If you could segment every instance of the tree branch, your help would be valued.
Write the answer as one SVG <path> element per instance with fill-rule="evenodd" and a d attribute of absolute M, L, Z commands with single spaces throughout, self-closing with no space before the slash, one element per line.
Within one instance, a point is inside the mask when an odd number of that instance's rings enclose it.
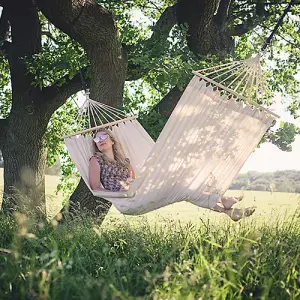
<path fill-rule="evenodd" d="M 16 108 L 19 103 L 22 107 L 26 101 L 31 101 L 30 99 L 24 100 L 23 94 L 30 89 L 32 89 L 33 76 L 29 73 L 24 59 L 25 57 L 30 58 L 35 54 L 41 51 L 41 26 L 39 20 L 38 12 L 32 1 L 24 0 L 14 7 L 12 3 L 4 8 L 8 10 L 11 29 L 11 35 L 12 43 L 10 46 L 9 61 L 11 76 L 11 81 L 14 100 L 15 105 L 12 107 Z"/>
<path fill-rule="evenodd" d="M 218 11 L 217 9 L 217 13 L 215 16 L 215 20 L 216 24 L 217 24 L 222 27 L 225 25 L 228 15 L 230 4 L 231 6 L 231 0 L 221 0 L 219 4 Z"/>
<path fill-rule="evenodd" d="M 170 31 L 177 23 L 176 6 L 177 4 L 166 8 L 156 23 L 151 28 L 153 33 L 149 39 L 140 43 L 136 45 L 123 45 L 123 49 L 125 50 L 128 60 L 128 67 L 126 76 L 126 80 L 136 80 L 140 78 L 150 70 L 139 65 L 132 63 L 131 59 L 140 54 L 137 53 L 143 53 L 145 48 L 150 49 L 154 49 L 153 45 L 161 44 L 161 47 L 155 47 L 155 51 L 154 56 L 158 56 L 161 54 L 157 52 L 160 51 L 163 53 L 164 49 L 163 45 L 165 41 L 166 41 Z"/>
<path fill-rule="evenodd" d="M 28 0 L 26 3 L 21 3 L 19 7 L 15 8 L 11 7 L 9 9 L 11 30 L 12 40 L 14 47 L 14 56 L 20 57 L 24 57 L 26 56 L 30 57 L 35 54 L 41 51 L 41 25 L 39 19 L 38 12 L 35 6 L 31 3 L 27 4 Z"/>
<path fill-rule="evenodd" d="M 152 28 L 153 34 L 150 40 L 157 40 L 158 38 L 165 37 L 169 34 L 170 30 L 177 24 L 177 13 L 176 15 L 177 4 L 174 5 L 166 8 L 164 12 L 162 13 L 160 17 L 156 23 Z"/>
<path fill-rule="evenodd" d="M 114 23 L 111 13 L 100 5 L 96 5 L 95 0 L 35 0 L 39 8 L 47 18 L 51 22 L 57 27 L 81 44 L 84 47 L 88 48 L 95 40 L 95 35 L 97 32 L 99 39 L 95 42 L 104 44 L 107 43 L 112 42 L 109 37 L 113 30 L 118 31 Z M 98 16 L 97 22 L 95 22 L 94 15 Z M 89 42 L 87 46 L 87 41 Z"/>
<path fill-rule="evenodd" d="M 148 1 L 150 5 L 151 3 L 152 7 L 153 7 L 158 11 L 162 13 L 162 9 L 158 7 L 158 6 L 155 2 L 151 1 Z"/>
<path fill-rule="evenodd" d="M 299 49 L 299 45 L 295 43 L 294 43 L 291 41 L 287 39 L 277 32 L 276 35 L 277 36 L 279 37 L 294 47 L 298 47 Z M 269 31 L 269 32 L 273 30 L 265 26 L 260 24 L 259 26 L 262 28 L 264 28 L 264 29 Z"/>
<path fill-rule="evenodd" d="M 45 113 L 50 115 L 62 105 L 66 102 L 67 99 L 76 93 L 83 89 L 82 84 L 80 72 L 78 72 L 71 80 L 67 75 L 61 79 L 66 82 L 60 87 L 56 82 L 51 86 L 44 88 L 41 92 L 41 97 L 42 101 L 40 102 L 40 106 L 45 109 Z M 86 73 L 86 69 L 81 72 Z M 89 79 L 88 82 L 89 84 Z"/>
<path fill-rule="evenodd" d="M 253 12 L 253 16 L 256 16 L 254 17 L 250 17 L 246 19 L 246 20 L 243 24 L 239 24 L 231 29 L 229 31 L 229 35 L 232 36 L 240 36 L 252 30 L 257 26 L 261 24 L 264 21 L 268 19 L 271 15 L 266 9 L 265 11 L 265 4 L 261 3 L 257 4 L 256 3 L 255 9 Z"/>
<path fill-rule="evenodd" d="M 153 109 L 157 111 L 163 116 L 167 118 L 169 118 L 171 114 L 178 102 L 183 93 L 183 91 L 181 91 L 177 86 L 170 90 L 168 94 L 166 94 L 163 98 Z"/>
<path fill-rule="evenodd" d="M 41 34 L 48 37 L 53 41 L 56 43 L 58 43 L 56 39 L 55 39 L 51 33 L 52 32 L 46 31 L 42 31 Z"/>
<path fill-rule="evenodd" d="M 149 71 L 141 65 L 136 64 L 132 62 L 136 56 L 144 53 L 143 49 L 147 47 L 148 56 L 153 48 L 153 58 L 161 55 L 165 51 L 164 42 L 166 41 L 170 31 L 176 24 L 188 24 L 188 32 L 187 39 L 190 50 L 196 55 L 206 55 L 210 53 L 217 54 L 223 56 L 231 52 L 234 45 L 232 39 L 227 33 L 225 24 L 221 24 L 226 21 L 229 7 L 232 1 L 228 0 L 223 0 L 220 2 L 217 0 L 212 1 L 186 0 L 179 0 L 176 4 L 167 8 L 153 27 L 152 26 L 153 33 L 150 39 L 144 41 L 142 45 L 125 46 L 128 58 L 128 63 L 127 80 L 135 80 L 139 78 Z M 214 18 L 214 13 L 218 7 L 218 16 Z M 217 17 L 219 18 L 219 23 L 215 22 Z"/>
<path fill-rule="evenodd" d="M 91 79 L 91 83 L 90 88 L 92 97 L 97 100 L 110 105 L 118 105 L 122 103 L 123 95 L 123 90 L 126 73 L 126 61 L 124 57 L 119 37 L 118 29 L 110 12 L 93 0 L 36 0 L 37 5 L 50 22 L 74 39 L 84 48 L 91 63 L 91 71 L 94 75 Z"/>

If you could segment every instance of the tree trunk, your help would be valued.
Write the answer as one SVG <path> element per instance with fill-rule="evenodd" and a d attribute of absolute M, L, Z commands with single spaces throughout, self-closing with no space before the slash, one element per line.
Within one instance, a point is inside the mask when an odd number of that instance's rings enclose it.
<path fill-rule="evenodd" d="M 223 0 L 222 3 L 227 2 L 224 9 L 223 5 L 219 7 L 220 0 L 179 0 L 176 7 L 178 24 L 187 25 L 187 42 L 190 50 L 196 55 L 218 54 L 219 57 L 224 57 L 233 51 L 234 44 L 232 39 L 229 35 L 223 19 L 227 17 L 227 14 L 223 15 L 219 14 L 221 9 L 223 11 L 230 3 L 230 1 Z"/>
<path fill-rule="evenodd" d="M 122 103 L 123 90 L 125 81 L 126 70 L 120 43 L 113 48 L 104 47 L 100 44 L 95 47 L 87 49 L 87 54 L 91 62 L 92 74 L 94 74 L 91 79 L 90 90 L 91 94 L 91 98 L 100 102 L 115 106 Z M 92 194 L 82 179 L 70 198 L 70 213 L 72 214 L 76 213 L 76 210 L 94 215 L 99 223 L 103 220 L 112 204 L 103 198 L 96 197 Z"/>
<path fill-rule="evenodd" d="M 40 118 L 38 113 L 37 115 L 32 107 L 11 114 L 7 121 L 6 133 L 2 149 L 4 164 L 4 190 L 3 211 L 10 211 L 17 208 L 25 208 L 31 211 L 37 210 L 41 213 L 45 214 L 45 178 L 44 174 L 47 152 L 43 142 L 43 135 L 46 130 L 47 121 Z"/>
<path fill-rule="evenodd" d="M 83 180 L 82 178 L 78 185 L 72 195 L 71 195 L 69 204 L 66 211 L 65 208 L 62 213 L 64 218 L 69 215 L 73 218 L 83 214 L 83 216 L 87 215 L 91 216 L 96 219 L 98 223 L 101 223 L 104 219 L 110 208 L 112 204 L 108 201 L 102 198 L 97 197 L 93 196 Z"/>
<path fill-rule="evenodd" d="M 114 48 L 107 48 L 100 44 L 95 47 L 87 49 L 87 54 L 91 62 L 92 74 L 94 74 L 91 79 L 90 90 L 91 94 L 91 98 L 100 102 L 115 106 L 122 103 L 123 90 L 125 81 L 126 70 L 121 49 L 121 44 L 116 44 Z M 81 179 L 79 184 L 70 198 L 69 212 L 73 215 L 77 212 L 82 212 L 91 214 L 96 217 L 97 221 L 101 223 L 111 206 L 110 202 L 102 198 L 96 197 L 92 194 L 82 179 Z"/>
<path fill-rule="evenodd" d="M 45 182 L 44 173 L 46 157 L 46 150 L 43 144 L 43 136 L 46 130 L 50 115 L 45 112 L 40 90 L 32 85 L 33 78 L 26 67 L 25 58 L 29 58 L 33 55 L 41 51 L 41 27 L 38 16 L 38 12 L 31 1 L 27 0 L 15 6 L 14 3 L 7 4 L 4 9 L 7 15 L 11 29 L 11 38 L 12 42 L 6 41 L 9 45 L 9 50 L 6 54 L 10 67 L 12 91 L 12 107 L 8 117 L 4 122 L 5 126 L 1 126 L 1 137 L 0 146 L 2 151 L 4 162 L 4 201 L 3 210 L 10 210 L 17 207 L 13 204 L 21 205 L 21 203 L 31 210 L 39 207 L 40 212 L 45 213 Z"/>

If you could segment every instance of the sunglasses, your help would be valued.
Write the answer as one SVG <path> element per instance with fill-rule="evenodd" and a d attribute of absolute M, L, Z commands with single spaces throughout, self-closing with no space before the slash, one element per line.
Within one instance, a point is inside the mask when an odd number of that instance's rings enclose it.
<path fill-rule="evenodd" d="M 93 139 L 95 143 L 96 143 L 106 140 L 109 136 L 109 135 L 105 133 L 106 134 L 102 134 L 98 136 L 97 136 Z"/>

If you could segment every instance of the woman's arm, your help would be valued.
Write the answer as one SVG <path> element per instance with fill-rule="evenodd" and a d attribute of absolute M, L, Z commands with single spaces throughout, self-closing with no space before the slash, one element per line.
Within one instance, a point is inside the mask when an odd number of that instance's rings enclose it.
<path fill-rule="evenodd" d="M 100 176 L 101 172 L 101 168 L 97 159 L 95 158 L 97 157 L 93 157 L 90 159 L 89 166 L 89 183 L 92 190 L 104 191 L 113 192 L 104 188 L 103 187 L 101 183 Z"/>
<path fill-rule="evenodd" d="M 96 157 L 92 157 L 89 162 L 89 183 L 92 190 L 104 190 L 102 186 L 101 188 L 100 175 L 101 169 Z"/>

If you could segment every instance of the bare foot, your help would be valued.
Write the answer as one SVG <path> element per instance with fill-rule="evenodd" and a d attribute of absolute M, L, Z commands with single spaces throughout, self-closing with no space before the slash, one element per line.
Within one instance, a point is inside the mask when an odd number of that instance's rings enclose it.
<path fill-rule="evenodd" d="M 233 221 L 238 221 L 243 218 L 251 216 L 255 211 L 256 207 L 247 207 L 249 208 L 241 209 L 230 209 L 225 212 Z"/>
<path fill-rule="evenodd" d="M 221 201 L 225 209 L 227 210 L 231 209 L 233 205 L 242 200 L 244 196 L 236 197 L 231 197 L 223 196 L 221 199 Z"/>

